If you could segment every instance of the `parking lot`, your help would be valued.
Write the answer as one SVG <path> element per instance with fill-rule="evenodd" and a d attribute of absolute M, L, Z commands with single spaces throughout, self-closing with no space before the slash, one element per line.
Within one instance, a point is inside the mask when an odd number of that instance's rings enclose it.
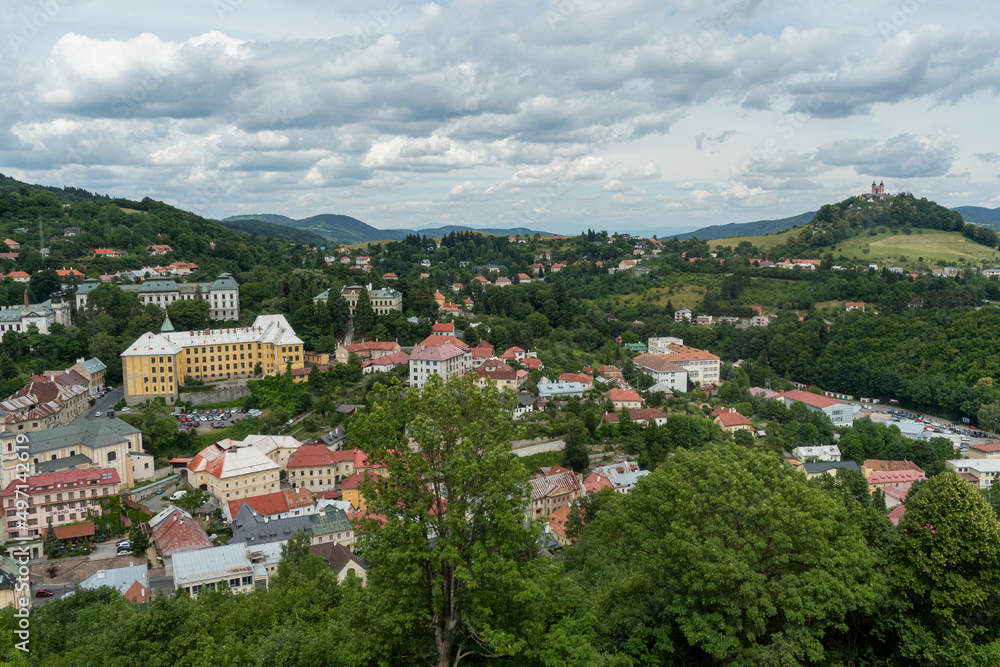
<path fill-rule="evenodd" d="M 200 429 L 204 432 L 212 428 L 220 429 L 237 423 L 243 419 L 250 417 L 256 417 L 262 413 L 258 410 L 251 410 L 247 411 L 240 408 L 234 408 L 204 409 L 196 408 L 185 412 L 175 411 L 170 415 L 178 420 L 178 431 L 184 431 L 195 429 Z"/>

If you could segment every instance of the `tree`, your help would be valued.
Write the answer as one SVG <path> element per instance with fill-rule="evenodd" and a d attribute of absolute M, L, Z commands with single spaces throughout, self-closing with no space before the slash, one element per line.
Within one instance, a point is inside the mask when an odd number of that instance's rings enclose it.
<path fill-rule="evenodd" d="M 374 328 L 376 321 L 376 316 L 371 304 L 367 290 L 361 289 L 355 308 L 353 322 L 356 335 L 363 336 Z"/>
<path fill-rule="evenodd" d="M 209 303 L 201 298 L 174 301 L 167 309 L 171 322 L 178 331 L 193 331 L 207 329 L 209 322 Z"/>
<path fill-rule="evenodd" d="M 350 312 L 348 303 L 343 297 L 338 294 L 330 294 L 326 304 L 328 312 L 330 316 L 334 335 L 340 335 L 346 332 L 350 317 Z"/>
<path fill-rule="evenodd" d="M 144 555 L 149 546 L 149 539 L 147 535 L 143 533 L 138 524 L 133 524 L 129 535 L 129 539 L 131 543 L 133 555 L 137 557 L 145 556 Z"/>
<path fill-rule="evenodd" d="M 563 465 L 568 468 L 581 473 L 587 469 L 590 463 L 588 450 L 585 445 L 588 435 L 587 429 L 579 419 L 573 419 L 568 425 L 566 434 Z"/>
<path fill-rule="evenodd" d="M 57 273 L 54 269 L 49 268 L 34 272 L 30 277 L 28 288 L 33 303 L 40 303 L 49 299 L 53 293 L 58 293 L 61 288 L 61 281 Z"/>
<path fill-rule="evenodd" d="M 997 624 L 1000 619 L 1000 529 L 994 511 L 977 490 L 952 473 L 943 473 L 930 478 L 919 492 L 907 500 L 905 513 L 899 524 L 900 537 L 892 558 L 895 590 L 899 591 L 902 608 L 897 616 L 901 655 L 910 661 L 928 664 L 947 661 L 946 656 L 965 654 L 973 655 L 985 645 L 995 642 Z"/>
<path fill-rule="evenodd" d="M 210 500 L 210 495 L 200 489 L 188 490 L 186 494 L 174 502 L 175 505 L 192 513 Z"/>
<path fill-rule="evenodd" d="M 993 434 L 1000 430 L 1000 402 L 994 402 L 989 404 L 983 404 L 979 409 L 977 414 L 978 424 L 981 429 Z"/>
<path fill-rule="evenodd" d="M 522 567 L 535 550 L 536 533 L 523 524 L 528 507 L 527 471 L 510 449 L 514 430 L 509 410 L 494 387 L 477 388 L 473 376 L 457 377 L 445 383 L 435 374 L 421 392 L 412 388 L 403 392 L 399 383 L 375 386 L 369 395 L 370 409 L 350 423 L 351 439 L 367 454 L 369 465 L 386 470 L 383 476 L 368 476 L 360 487 L 370 516 L 361 521 L 359 548 L 370 565 L 368 579 L 377 613 L 384 614 L 386 643 L 406 638 L 397 650 L 408 652 L 408 662 L 419 662 L 420 638 L 440 667 L 449 667 L 478 652 L 504 653 L 510 645 L 502 620 L 516 606 L 511 597 L 522 584 Z"/>
<path fill-rule="evenodd" d="M 57 537 L 52 526 L 50 524 L 47 529 L 43 545 L 45 553 L 52 555 L 58 552 L 61 545 L 60 541 Z"/>
<path fill-rule="evenodd" d="M 598 613 L 604 613 L 612 639 L 623 652 L 642 657 L 645 664 L 706 664 L 719 661 L 731 664 L 824 664 L 824 637 L 843 628 L 847 613 L 873 607 L 883 591 L 862 531 L 851 521 L 843 504 L 807 482 L 803 475 L 783 466 L 779 457 L 769 452 L 726 445 L 695 452 L 678 451 L 638 484 L 631 495 L 622 496 L 584 528 L 580 543 L 582 554 L 569 553 L 568 562 L 587 562 L 595 583 L 605 581 Z M 610 571 L 594 571 L 598 561 Z"/>

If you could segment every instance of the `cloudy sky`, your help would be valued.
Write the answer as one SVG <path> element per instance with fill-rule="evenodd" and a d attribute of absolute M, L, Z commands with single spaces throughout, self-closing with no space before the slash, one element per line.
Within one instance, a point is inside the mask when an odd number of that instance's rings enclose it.
<path fill-rule="evenodd" d="M 379 227 L 524 226 L 569 234 L 589 228 L 665 234 L 715 224 L 784 217 L 866 190 L 878 178 L 892 191 L 910 191 L 948 205 L 1000 206 L 999 16 L 988 0 L 836 0 L 613 0 L 463 0 L 422 3 L 408 0 L 298 0 L 292 4 L 258 0 L 4 0 L 0 8 L 0 171 L 32 183 L 75 186 L 128 198 L 150 196 L 213 218 L 252 212 L 304 217 L 320 213 L 348 214 Z"/>

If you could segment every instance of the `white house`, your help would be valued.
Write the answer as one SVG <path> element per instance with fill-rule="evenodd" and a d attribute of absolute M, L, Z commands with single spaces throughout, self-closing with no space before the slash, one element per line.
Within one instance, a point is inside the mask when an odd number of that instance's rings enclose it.
<path fill-rule="evenodd" d="M 803 446 L 797 447 L 792 450 L 792 456 L 801 462 L 836 462 L 841 460 L 841 453 L 838 446 L 833 445 L 829 446 Z"/>
<path fill-rule="evenodd" d="M 655 382 L 654 386 L 649 389 L 652 391 L 660 391 L 674 393 L 687 392 L 688 374 L 684 368 L 663 357 L 646 354 L 635 359 L 634 363 L 640 371 L 650 376 Z"/>

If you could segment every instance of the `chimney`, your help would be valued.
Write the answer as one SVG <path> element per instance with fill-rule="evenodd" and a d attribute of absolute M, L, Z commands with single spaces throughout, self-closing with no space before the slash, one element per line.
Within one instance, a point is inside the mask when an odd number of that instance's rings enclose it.
<path fill-rule="evenodd" d="M 24 304 L 25 308 L 29 307 L 29 303 L 27 289 L 24 293 Z"/>

